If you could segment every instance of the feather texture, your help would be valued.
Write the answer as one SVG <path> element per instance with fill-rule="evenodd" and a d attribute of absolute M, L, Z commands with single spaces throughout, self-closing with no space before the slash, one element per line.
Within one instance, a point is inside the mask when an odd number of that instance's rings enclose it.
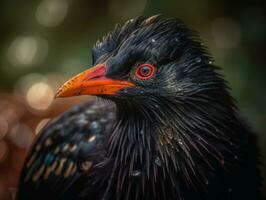
<path fill-rule="evenodd" d="M 51 199 L 140 200 L 192 200 L 196 199 L 209 200 L 241 200 L 260 199 L 260 176 L 258 168 L 259 163 L 255 136 L 243 122 L 239 115 L 234 99 L 230 96 L 227 84 L 219 73 L 219 68 L 214 65 L 210 55 L 200 41 L 196 33 L 187 28 L 179 21 L 175 19 L 167 19 L 160 16 L 154 16 L 150 18 L 140 17 L 128 21 L 122 26 L 118 25 L 112 32 L 96 43 L 92 50 L 93 64 L 105 63 L 108 67 L 107 78 L 131 81 L 137 86 L 121 90 L 114 96 L 100 95 L 108 102 L 88 103 L 73 108 L 46 126 L 35 143 L 27 159 L 22 173 L 17 200 L 28 199 L 40 199 L 39 194 L 49 193 Z M 156 74 L 148 80 L 140 80 L 133 74 L 140 63 L 150 63 L 156 66 Z"/>

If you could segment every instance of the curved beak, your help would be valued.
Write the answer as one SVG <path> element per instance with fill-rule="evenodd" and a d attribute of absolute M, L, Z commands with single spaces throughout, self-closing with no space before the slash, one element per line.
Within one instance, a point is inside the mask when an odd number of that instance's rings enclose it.
<path fill-rule="evenodd" d="M 133 83 L 126 81 L 117 80 L 111 79 L 106 77 L 107 68 L 104 64 L 100 64 L 93 67 L 75 76 L 62 85 L 58 90 L 55 96 L 56 98 L 59 97 L 68 97 L 82 95 L 115 95 L 119 90 L 131 87 L 135 86 L 134 85 Z"/>

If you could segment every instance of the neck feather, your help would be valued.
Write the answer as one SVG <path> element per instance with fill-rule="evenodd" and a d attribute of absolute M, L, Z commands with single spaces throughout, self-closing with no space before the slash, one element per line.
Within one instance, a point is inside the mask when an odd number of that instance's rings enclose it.
<path fill-rule="evenodd" d="M 214 113 L 206 113 L 205 108 L 200 104 L 194 104 L 198 106 L 183 104 L 177 101 L 163 100 L 158 101 L 154 100 L 141 104 L 134 104 L 134 102 L 118 102 L 118 119 L 108 144 L 108 157 L 112 158 L 113 162 L 113 169 L 114 179 L 112 184 L 119 198 L 124 199 L 130 199 L 131 191 L 138 195 L 139 199 L 149 199 L 150 196 L 154 199 L 173 199 L 178 196 L 181 198 L 184 190 L 189 190 L 194 187 L 195 191 L 201 190 L 204 191 L 211 181 L 211 174 L 212 170 L 223 170 L 225 166 L 225 154 L 232 155 L 234 139 L 228 136 L 234 131 L 231 127 L 238 122 L 235 117 L 233 108 L 218 108 L 211 105 L 207 105 L 209 111 L 213 109 Z M 225 116 L 221 113 L 228 113 Z M 164 187 L 169 184 L 169 188 Z M 217 112 L 217 116 L 213 116 Z"/>

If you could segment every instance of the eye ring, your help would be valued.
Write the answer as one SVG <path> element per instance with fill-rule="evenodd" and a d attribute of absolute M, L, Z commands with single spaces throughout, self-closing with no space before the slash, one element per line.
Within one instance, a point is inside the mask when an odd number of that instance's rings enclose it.
<path fill-rule="evenodd" d="M 155 66 L 154 66 L 150 64 L 142 64 L 138 66 L 135 72 L 135 74 L 138 78 L 142 80 L 146 80 L 150 78 L 154 75 L 156 69 Z"/>

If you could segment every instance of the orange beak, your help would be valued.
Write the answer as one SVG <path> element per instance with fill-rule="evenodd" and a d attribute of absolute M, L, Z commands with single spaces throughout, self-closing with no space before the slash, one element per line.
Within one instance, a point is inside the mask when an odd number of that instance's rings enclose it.
<path fill-rule="evenodd" d="M 127 81 L 123 81 L 111 79 L 106 77 L 107 68 L 104 64 L 100 64 L 93 67 L 75 76 L 62 85 L 58 90 L 56 94 L 56 97 L 68 97 L 82 95 L 115 95 L 119 90 L 131 87 L 135 86 L 134 85 L 133 83 Z"/>

